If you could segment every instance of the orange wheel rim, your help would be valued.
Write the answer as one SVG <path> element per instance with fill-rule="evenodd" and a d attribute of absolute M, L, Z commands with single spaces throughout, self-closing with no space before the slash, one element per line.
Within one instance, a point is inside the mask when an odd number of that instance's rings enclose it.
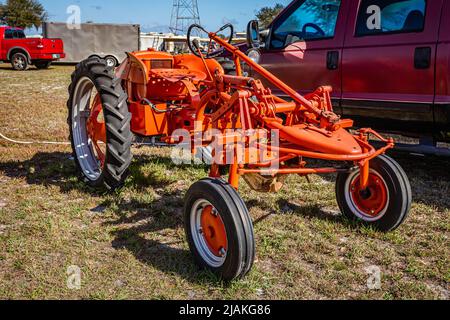
<path fill-rule="evenodd" d="M 101 100 L 99 95 L 97 94 L 92 105 L 89 116 L 87 122 L 87 132 L 88 136 L 91 141 L 95 151 L 97 157 L 103 169 L 106 157 L 105 155 L 105 151 L 101 148 L 100 143 L 106 144 L 106 127 L 103 112 L 103 108 Z"/>
<path fill-rule="evenodd" d="M 385 181 L 377 173 L 371 172 L 369 175 L 368 186 L 366 190 L 361 190 L 361 183 L 360 174 L 356 177 L 350 187 L 351 188 L 350 192 L 352 199 L 358 210 L 359 210 L 366 215 L 375 218 L 382 214 L 386 207 L 388 203 L 388 190 Z"/>
<path fill-rule="evenodd" d="M 212 206 L 208 206 L 203 209 L 201 216 L 201 223 L 202 233 L 206 243 L 209 249 L 215 256 L 220 257 L 225 256 L 228 249 L 228 242 L 227 238 L 226 229 L 223 221 L 216 209 L 215 210 Z"/>

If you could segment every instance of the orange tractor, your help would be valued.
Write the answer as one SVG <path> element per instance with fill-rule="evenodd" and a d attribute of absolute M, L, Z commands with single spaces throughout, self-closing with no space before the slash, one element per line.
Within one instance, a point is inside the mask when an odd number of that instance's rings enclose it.
<path fill-rule="evenodd" d="M 75 158 L 81 177 L 89 186 L 111 190 L 121 187 L 125 180 L 132 157 L 131 149 L 134 137 L 150 138 L 166 145 L 182 146 L 194 155 L 208 153 L 211 167 L 208 177 L 194 184 L 186 194 L 184 210 L 186 234 L 192 253 L 199 265 L 214 272 L 226 280 L 241 278 L 250 271 L 255 257 L 255 245 L 252 221 L 245 203 L 237 192 L 241 178 L 253 189 L 263 192 L 275 192 L 280 190 L 287 175 L 337 174 L 336 193 L 338 205 L 345 216 L 362 222 L 382 231 L 393 231 L 406 219 L 411 207 L 411 189 L 408 178 L 398 163 L 383 154 L 394 146 L 393 139 L 386 139 L 370 128 L 351 132 L 353 121 L 342 119 L 333 112 L 330 96 L 331 88 L 323 87 L 303 97 L 231 44 L 233 27 L 227 24 L 216 33 L 208 33 L 211 43 L 205 50 L 192 36 L 195 32 L 207 32 L 200 26 L 194 25 L 189 29 L 188 40 L 192 55 L 173 55 L 152 50 L 129 53 L 127 59 L 114 71 L 100 58 L 91 58 L 79 64 L 73 74 L 68 104 L 71 139 Z M 220 64 L 214 58 L 225 50 L 232 54 L 238 75 L 226 75 Z M 242 63 L 251 68 L 263 79 L 283 92 L 283 98 L 276 96 L 259 80 L 243 76 Z M 328 167 L 309 167 L 307 159 L 317 159 L 330 162 Z M 249 25 L 250 44 L 256 46 L 253 38 L 258 32 L 258 26 L 254 22 Z M 381 149 L 376 149 L 368 142 L 372 136 L 385 143 Z M 222 179 L 227 168 L 228 180 Z M 229 38 L 222 34 L 230 29 Z"/>

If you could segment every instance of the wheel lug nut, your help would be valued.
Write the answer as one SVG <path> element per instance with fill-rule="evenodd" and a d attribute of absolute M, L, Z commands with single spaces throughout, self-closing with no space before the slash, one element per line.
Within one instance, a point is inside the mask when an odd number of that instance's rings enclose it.
<path fill-rule="evenodd" d="M 198 233 L 202 235 L 204 233 L 202 228 L 200 228 L 198 232 L 200 232 Z"/>
<path fill-rule="evenodd" d="M 217 209 L 213 208 L 212 211 L 212 215 L 217 217 L 218 216 L 218 212 Z"/>
<path fill-rule="evenodd" d="M 222 257 L 224 257 L 227 253 L 227 252 L 223 247 L 219 252 Z"/>

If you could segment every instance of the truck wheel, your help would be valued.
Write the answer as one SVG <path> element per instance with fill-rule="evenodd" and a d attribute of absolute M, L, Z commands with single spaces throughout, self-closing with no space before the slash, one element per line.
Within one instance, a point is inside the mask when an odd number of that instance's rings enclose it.
<path fill-rule="evenodd" d="M 122 186 L 127 176 L 132 159 L 131 149 L 132 135 L 130 127 L 131 115 L 128 110 L 127 101 L 127 96 L 121 86 L 121 80 L 115 77 L 112 69 L 107 66 L 105 61 L 99 58 L 90 58 L 80 63 L 72 75 L 72 82 L 69 88 L 69 98 L 68 102 L 70 135 L 75 160 L 83 181 L 93 188 L 112 190 Z"/>
<path fill-rule="evenodd" d="M 350 219 L 360 221 L 381 231 L 386 232 L 397 229 L 404 221 L 407 217 L 411 208 L 412 198 L 411 186 L 408 177 L 399 164 L 392 159 L 386 156 L 381 156 L 370 161 L 370 169 L 369 184 L 367 190 L 360 191 L 360 171 L 339 174 L 336 183 L 336 194 L 338 204 L 343 214 Z"/>
<path fill-rule="evenodd" d="M 105 60 L 108 67 L 115 68 L 118 64 L 118 62 L 116 58 L 112 56 L 108 56 L 104 58 L 106 59 Z"/>
<path fill-rule="evenodd" d="M 37 61 L 39 62 L 35 62 L 34 65 L 35 65 L 37 69 L 47 69 L 51 66 L 52 62 L 53 61 Z"/>
<path fill-rule="evenodd" d="M 230 281 L 243 277 L 251 270 L 255 256 L 255 245 L 252 221 L 245 204 L 234 188 L 223 180 L 208 178 L 195 183 L 189 190 L 186 196 L 184 209 L 185 229 L 190 248 L 197 264 L 201 267 L 211 271 L 226 281 Z"/>
<path fill-rule="evenodd" d="M 25 54 L 18 52 L 20 53 L 15 53 L 11 58 L 11 64 L 14 70 L 20 71 L 24 71 L 28 69 L 29 67 L 28 59 Z"/>

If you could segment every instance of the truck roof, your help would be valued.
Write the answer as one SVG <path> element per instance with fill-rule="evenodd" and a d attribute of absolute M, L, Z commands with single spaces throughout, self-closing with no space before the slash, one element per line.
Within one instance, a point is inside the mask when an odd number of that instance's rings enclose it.
<path fill-rule="evenodd" d="M 4 30 L 12 29 L 21 30 L 25 30 L 22 28 L 17 27 L 5 26 L 0 26 L 0 29 L 6 29 Z"/>

